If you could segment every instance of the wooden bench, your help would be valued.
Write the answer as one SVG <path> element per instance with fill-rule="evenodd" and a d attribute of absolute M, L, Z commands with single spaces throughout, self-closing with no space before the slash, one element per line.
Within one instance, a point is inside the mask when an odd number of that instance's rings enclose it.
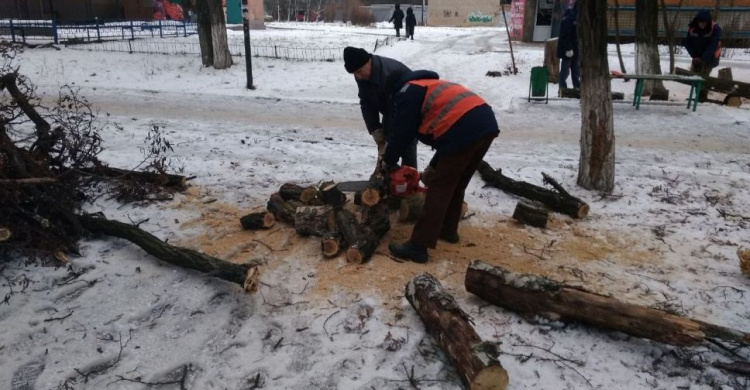
<path fill-rule="evenodd" d="M 690 85 L 691 87 L 688 99 L 687 108 L 690 109 L 692 104 L 692 111 L 696 111 L 697 105 L 699 99 L 700 93 L 704 80 L 701 76 L 665 75 L 637 74 L 624 74 L 617 72 L 613 72 L 613 78 L 632 79 L 636 80 L 633 102 L 633 106 L 635 106 L 638 111 L 641 102 L 645 81 L 648 80 L 674 81 Z"/>

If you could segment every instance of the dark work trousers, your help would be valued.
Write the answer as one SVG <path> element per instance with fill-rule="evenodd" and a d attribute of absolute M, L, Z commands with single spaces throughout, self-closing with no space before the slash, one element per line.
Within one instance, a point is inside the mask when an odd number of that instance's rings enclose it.
<path fill-rule="evenodd" d="M 434 176 L 430 178 L 423 213 L 413 229 L 410 241 L 415 244 L 421 245 L 429 248 L 435 248 L 441 231 L 456 232 L 461 216 L 461 212 L 466 188 L 493 141 L 496 135 L 488 135 L 480 139 L 461 150 L 447 156 L 441 156 L 435 168 Z"/>

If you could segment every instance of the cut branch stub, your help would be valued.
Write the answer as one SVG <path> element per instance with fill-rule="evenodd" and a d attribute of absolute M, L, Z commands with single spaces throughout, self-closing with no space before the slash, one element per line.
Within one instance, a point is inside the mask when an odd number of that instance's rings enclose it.
<path fill-rule="evenodd" d="M 247 230 L 252 230 L 269 229 L 274 226 L 276 219 L 272 213 L 268 212 L 255 212 L 241 217 L 240 222 L 243 228 Z"/>
<path fill-rule="evenodd" d="M 484 342 L 476 332 L 472 325 L 472 319 L 458 305 L 452 295 L 446 292 L 440 283 L 430 273 L 423 273 L 408 282 L 405 288 L 405 296 L 422 320 L 427 330 L 448 357 L 468 390 L 501 390 L 506 388 L 509 381 L 508 374 L 497 359 L 498 352 L 496 344 Z"/>
<path fill-rule="evenodd" d="M 12 234 L 11 230 L 7 228 L 0 228 L 0 242 L 3 242 L 8 240 L 11 238 Z"/>
<path fill-rule="evenodd" d="M 709 339 L 716 339 L 745 344 L 750 343 L 750 335 L 739 331 L 683 317 L 652 308 L 621 302 L 616 299 L 596 294 L 539 276 L 526 274 L 518 274 L 498 266 L 494 266 L 479 260 L 475 260 L 470 263 L 465 276 L 465 286 L 466 290 L 493 304 L 523 313 L 542 316 L 554 321 L 570 322 L 575 321 L 596 326 L 603 329 L 622 332 L 637 337 L 647 338 L 659 342 L 680 346 L 693 346 L 705 342 Z"/>

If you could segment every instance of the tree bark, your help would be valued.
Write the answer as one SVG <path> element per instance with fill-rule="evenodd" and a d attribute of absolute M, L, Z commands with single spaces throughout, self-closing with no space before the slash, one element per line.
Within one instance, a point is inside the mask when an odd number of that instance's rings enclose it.
<path fill-rule="evenodd" d="M 80 216 L 79 219 L 84 228 L 92 233 L 112 236 L 125 239 L 135 244 L 154 257 L 171 264 L 199 271 L 241 285 L 245 291 L 252 293 L 257 290 L 258 268 L 258 263 L 235 264 L 188 249 L 174 246 L 166 243 L 149 233 L 135 226 L 101 217 L 87 216 Z"/>
<path fill-rule="evenodd" d="M 348 262 L 359 264 L 368 261 L 377 248 L 383 235 L 390 229 L 389 212 L 388 205 L 381 203 L 365 210 L 365 222 L 360 228 L 360 233 L 356 240 L 350 244 L 346 254 Z"/>
<path fill-rule="evenodd" d="M 590 207 L 583 201 L 569 194 L 558 183 L 555 191 L 540 187 L 521 181 L 514 180 L 503 175 L 501 169 L 496 170 L 483 160 L 478 169 L 481 177 L 488 185 L 502 190 L 508 193 L 526 198 L 533 201 L 541 202 L 554 211 L 568 215 L 574 218 L 584 218 L 588 215 Z"/>
<path fill-rule="evenodd" d="M 278 193 L 274 193 L 270 198 L 267 204 L 267 210 L 274 215 L 276 219 L 290 224 L 294 224 L 295 219 L 296 207 L 292 206 L 289 202 L 284 201 L 282 197 Z"/>
<path fill-rule="evenodd" d="M 732 373 L 739 374 L 746 376 L 750 376 L 750 363 L 741 361 L 737 361 L 730 363 L 725 363 L 716 361 L 711 365 L 715 367 Z"/>
<path fill-rule="evenodd" d="M 208 0 L 211 20 L 211 33 L 213 53 L 213 65 L 215 69 L 226 69 L 232 66 L 232 60 L 228 45 L 226 24 L 224 12 L 221 0 Z"/>
<path fill-rule="evenodd" d="M 295 184 L 289 183 L 285 183 L 280 187 L 279 192 L 280 196 L 286 201 L 294 200 L 295 201 L 299 201 L 305 204 L 310 202 L 317 197 L 317 189 L 314 187 L 303 187 Z"/>
<path fill-rule="evenodd" d="M 420 218 L 423 212 L 426 194 L 424 193 L 419 193 L 405 198 L 401 200 L 401 204 L 399 209 L 398 220 L 402 222 L 414 223 Z"/>
<path fill-rule="evenodd" d="M 615 0 L 614 17 L 615 34 L 616 48 L 617 53 L 621 71 L 623 73 L 627 73 L 624 62 L 622 57 L 620 40 L 619 17 L 619 1 Z"/>
<path fill-rule="evenodd" d="M 337 230 L 333 231 L 330 231 L 324 234 L 321 241 L 321 248 L 323 255 L 327 258 L 335 257 L 340 252 L 342 244 L 343 239 L 341 233 Z"/>
<path fill-rule="evenodd" d="M 581 95 L 580 91 L 572 88 L 559 88 L 560 97 L 565 98 L 571 98 L 580 99 Z M 611 92 L 612 100 L 624 100 L 624 93 L 620 92 Z"/>
<path fill-rule="evenodd" d="M 345 209 L 339 209 L 334 211 L 334 219 L 336 226 L 342 237 L 342 241 L 345 247 L 348 247 L 356 242 L 361 234 L 360 227 L 354 215 L 349 211 Z"/>
<path fill-rule="evenodd" d="M 201 52 L 201 57 L 203 66 L 210 67 L 214 65 L 214 53 L 211 24 L 211 11 L 208 3 L 216 0 L 196 0 L 197 27 Z"/>
<path fill-rule="evenodd" d="M 675 70 L 675 44 L 674 40 L 676 19 L 683 4 L 684 0 L 680 0 L 677 6 L 677 11 L 670 22 L 667 12 L 667 8 L 665 0 L 660 0 L 664 28 L 667 42 L 669 46 L 669 54 L 670 64 L 669 73 L 673 74 Z"/>
<path fill-rule="evenodd" d="M 330 231 L 329 224 L 329 219 L 332 212 L 333 208 L 329 206 L 304 206 L 296 209 L 294 224 L 295 230 L 298 235 L 305 236 L 309 236 L 311 235 L 320 237 Z"/>
<path fill-rule="evenodd" d="M 252 213 L 245 216 L 241 217 L 240 222 L 243 229 L 248 230 L 254 230 L 269 229 L 274 226 L 276 219 L 272 213 L 268 212 L 258 212 L 256 213 Z"/>
<path fill-rule="evenodd" d="M 659 9 L 658 2 L 653 0 L 635 0 L 635 18 L 636 74 L 661 74 L 658 49 L 658 21 Z M 661 80 L 646 80 L 644 84 L 643 96 L 649 96 L 654 89 L 664 90 L 665 89 Z"/>
<path fill-rule="evenodd" d="M 741 272 L 746 276 L 750 278 L 750 249 L 746 249 L 738 248 L 737 253 L 739 259 Z"/>
<path fill-rule="evenodd" d="M 332 182 L 328 182 L 321 185 L 318 195 L 323 204 L 329 205 L 335 208 L 339 208 L 343 206 L 346 202 L 346 197 L 344 193 L 340 191 L 336 184 Z"/>
<path fill-rule="evenodd" d="M 512 217 L 518 221 L 524 224 L 540 228 L 546 228 L 549 215 L 549 210 L 526 203 L 522 201 L 517 204 Z"/>
<path fill-rule="evenodd" d="M 707 76 L 701 76 L 700 74 L 678 67 L 674 69 L 677 75 L 686 75 L 684 76 L 697 75 L 704 78 L 702 88 L 727 94 L 732 94 L 735 96 L 739 96 L 750 99 L 750 83 L 728 80 Z"/>
<path fill-rule="evenodd" d="M 745 344 L 750 343 L 750 334 L 683 317 L 647 307 L 621 302 L 616 299 L 592 293 L 578 287 L 568 286 L 562 283 L 534 275 L 518 274 L 498 266 L 493 266 L 480 260 L 474 260 L 469 265 L 465 279 L 466 290 L 493 304 L 523 313 L 542 316 L 553 321 L 578 322 L 589 324 L 603 329 L 622 332 L 634 336 L 679 346 L 695 346 L 711 339 L 717 339 Z"/>
<path fill-rule="evenodd" d="M 559 64 L 560 60 L 557 56 L 557 49 L 558 39 L 556 38 L 546 40 L 544 48 L 544 63 L 548 70 L 548 82 L 554 84 L 558 83 L 559 77 Z"/>
<path fill-rule="evenodd" d="M 607 0 L 591 0 L 579 4 L 578 23 L 577 27 L 581 56 L 584 60 L 581 64 L 581 95 L 582 127 L 580 140 L 581 148 L 577 183 L 586 189 L 611 193 L 614 187 L 615 161 L 615 141 L 613 123 L 611 92 L 606 38 L 607 34 L 606 18 L 601 16 L 606 14 Z"/>
<path fill-rule="evenodd" d="M 440 283 L 430 273 L 423 273 L 407 283 L 405 290 L 405 295 L 408 301 L 417 312 L 425 325 L 427 331 L 442 349 L 456 370 L 467 389 L 473 390 L 506 389 L 509 380 L 508 375 L 497 359 L 498 352 L 495 344 L 483 341 L 472 326 L 473 321 L 469 315 L 461 309 L 453 297 L 445 291 Z"/>

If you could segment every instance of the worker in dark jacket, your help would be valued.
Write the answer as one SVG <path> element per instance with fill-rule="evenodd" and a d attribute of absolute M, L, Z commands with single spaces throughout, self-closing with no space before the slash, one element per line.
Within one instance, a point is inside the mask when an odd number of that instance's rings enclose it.
<path fill-rule="evenodd" d="M 413 11 L 412 7 L 408 7 L 406 13 L 405 26 L 406 24 L 406 38 L 414 39 L 414 32 L 416 24 L 416 18 Z"/>
<path fill-rule="evenodd" d="M 499 133 L 498 125 L 492 109 L 482 98 L 460 85 L 441 80 L 435 72 L 429 71 L 393 72 L 386 83 L 388 90 L 393 92 L 394 106 L 393 123 L 384 155 L 381 171 L 385 177 L 397 167 L 398 156 L 415 138 L 428 145 L 436 151 L 430 165 L 434 172 L 426 183 L 428 187 L 423 212 L 413 229 L 410 240 L 402 243 L 389 243 L 389 249 L 395 256 L 421 263 L 428 262 L 427 248 L 435 248 L 438 239 L 453 243 L 459 242 L 458 227 L 466 188 L 494 139 Z"/>
<path fill-rule="evenodd" d="M 403 27 L 404 13 L 400 8 L 399 3 L 395 4 L 395 9 L 389 21 L 392 22 L 396 31 L 396 37 L 400 37 L 400 29 Z"/>
<path fill-rule="evenodd" d="M 385 88 L 385 82 L 388 75 L 395 71 L 407 72 L 411 70 L 400 62 L 390 58 L 373 55 L 361 48 L 348 47 L 344 48 L 344 61 L 347 72 L 354 75 L 358 86 L 361 112 L 367 129 L 378 146 L 378 156 L 382 155 L 389 131 L 390 116 L 393 107 L 389 103 L 390 97 Z M 402 158 L 402 164 L 417 168 L 417 143 L 415 139 L 411 145 L 400 154 Z"/>
<path fill-rule="evenodd" d="M 559 88 L 563 89 L 567 88 L 566 80 L 570 74 L 572 78 L 573 89 L 580 89 L 580 79 L 579 54 L 577 36 L 577 13 L 575 8 L 570 8 L 566 10 L 560 23 L 560 33 L 557 46 L 557 56 L 561 59 L 561 63 L 559 77 Z"/>
<path fill-rule="evenodd" d="M 712 21 L 712 17 L 710 11 L 706 10 L 701 10 L 696 15 L 690 24 L 687 36 L 684 41 L 684 46 L 693 60 L 691 66 L 691 70 L 704 76 L 708 76 L 713 68 L 718 67 L 721 50 L 721 42 L 720 42 L 722 30 L 720 26 Z"/>

